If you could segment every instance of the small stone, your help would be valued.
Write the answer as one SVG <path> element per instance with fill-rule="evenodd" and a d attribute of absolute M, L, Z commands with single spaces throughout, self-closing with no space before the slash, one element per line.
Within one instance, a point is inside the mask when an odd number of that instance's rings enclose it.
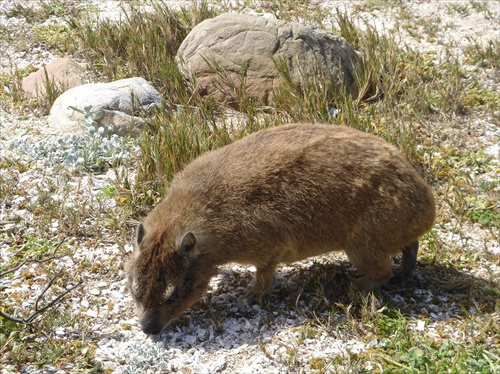
<path fill-rule="evenodd" d="M 210 373 L 214 373 L 222 371 L 226 366 L 226 361 L 224 357 L 221 357 L 210 366 Z"/>
<path fill-rule="evenodd" d="M 417 331 L 423 331 L 425 328 L 425 321 L 419 320 L 417 323 L 417 325 L 415 329 Z"/>
<path fill-rule="evenodd" d="M 98 316 L 98 312 L 94 310 L 90 309 L 91 310 L 88 310 L 84 313 L 88 316 L 94 318 Z"/>
<path fill-rule="evenodd" d="M 485 59 L 486 60 L 483 60 L 477 63 L 476 66 L 482 68 L 487 68 L 491 67 L 491 64 L 489 60 Z"/>
<path fill-rule="evenodd" d="M 62 336 L 65 335 L 65 332 L 63 328 L 58 328 L 55 330 L 55 334 L 58 336 Z"/>

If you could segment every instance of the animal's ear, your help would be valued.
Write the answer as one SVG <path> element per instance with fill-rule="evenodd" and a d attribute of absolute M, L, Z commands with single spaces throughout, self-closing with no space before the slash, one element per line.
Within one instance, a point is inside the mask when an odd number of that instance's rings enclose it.
<path fill-rule="evenodd" d="M 195 235 L 191 232 L 187 232 L 182 238 L 180 244 L 180 248 L 182 253 L 188 253 L 192 251 L 196 244 L 196 239 Z"/>
<path fill-rule="evenodd" d="M 137 228 L 136 233 L 136 243 L 139 247 L 142 242 L 146 233 L 145 227 L 144 227 L 142 223 L 140 223 Z"/>

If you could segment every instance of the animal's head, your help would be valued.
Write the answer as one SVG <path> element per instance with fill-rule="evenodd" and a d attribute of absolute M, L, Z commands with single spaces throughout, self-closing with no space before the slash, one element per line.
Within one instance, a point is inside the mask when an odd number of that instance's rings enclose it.
<path fill-rule="evenodd" d="M 136 247 L 127 265 L 128 288 L 136 304 L 142 330 L 149 335 L 155 335 L 160 333 L 186 309 L 196 302 L 204 293 L 211 278 L 215 272 L 215 268 L 205 262 L 195 235 L 191 231 L 176 235 L 165 231 L 159 232 L 153 229 L 147 229 L 141 224 L 137 228 Z"/>

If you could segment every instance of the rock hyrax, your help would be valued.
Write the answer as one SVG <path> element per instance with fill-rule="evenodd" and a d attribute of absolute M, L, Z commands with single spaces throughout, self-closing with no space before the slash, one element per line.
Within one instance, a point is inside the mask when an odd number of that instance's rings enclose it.
<path fill-rule="evenodd" d="M 435 216 L 435 202 L 431 189 L 395 147 L 375 136 L 342 126 L 311 124 L 291 124 L 260 131 L 217 150 L 209 152 L 197 158 L 176 175 L 163 201 L 156 206 L 138 227 L 136 248 L 127 265 L 129 289 L 137 305 L 142 329 L 146 334 L 157 334 L 203 295 L 212 276 L 216 275 L 218 265 L 233 262 L 255 265 L 257 271 L 253 286 L 240 301 L 251 302 L 270 287 L 278 264 L 292 262 L 333 251 L 343 250 L 355 267 L 366 276 L 356 281 L 361 288 L 367 290 L 377 288 L 393 277 L 391 256 L 402 253 L 401 275 L 410 272 L 415 266 L 419 237 L 432 227 Z"/>

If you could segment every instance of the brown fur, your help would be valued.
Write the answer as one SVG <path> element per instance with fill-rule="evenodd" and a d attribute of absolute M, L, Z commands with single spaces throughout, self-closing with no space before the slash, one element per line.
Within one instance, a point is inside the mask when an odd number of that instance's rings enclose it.
<path fill-rule="evenodd" d="M 419 237 L 432 227 L 435 215 L 435 203 L 431 189 L 393 146 L 375 136 L 346 127 L 328 125 L 292 124 L 258 132 L 223 148 L 205 154 L 195 160 L 176 176 L 164 199 L 146 218 L 138 229 L 137 248 L 128 265 L 129 288 L 138 306 L 142 328 L 146 333 L 157 334 L 204 294 L 211 276 L 216 274 L 218 265 L 233 262 L 255 265 L 257 272 L 253 286 L 242 301 L 250 302 L 270 288 L 278 263 L 296 261 L 332 251 L 344 250 L 355 267 L 366 275 L 357 282 L 362 289 L 373 289 L 383 284 L 393 276 L 391 256 L 403 252 L 401 273 L 409 273 L 415 266 Z"/>

